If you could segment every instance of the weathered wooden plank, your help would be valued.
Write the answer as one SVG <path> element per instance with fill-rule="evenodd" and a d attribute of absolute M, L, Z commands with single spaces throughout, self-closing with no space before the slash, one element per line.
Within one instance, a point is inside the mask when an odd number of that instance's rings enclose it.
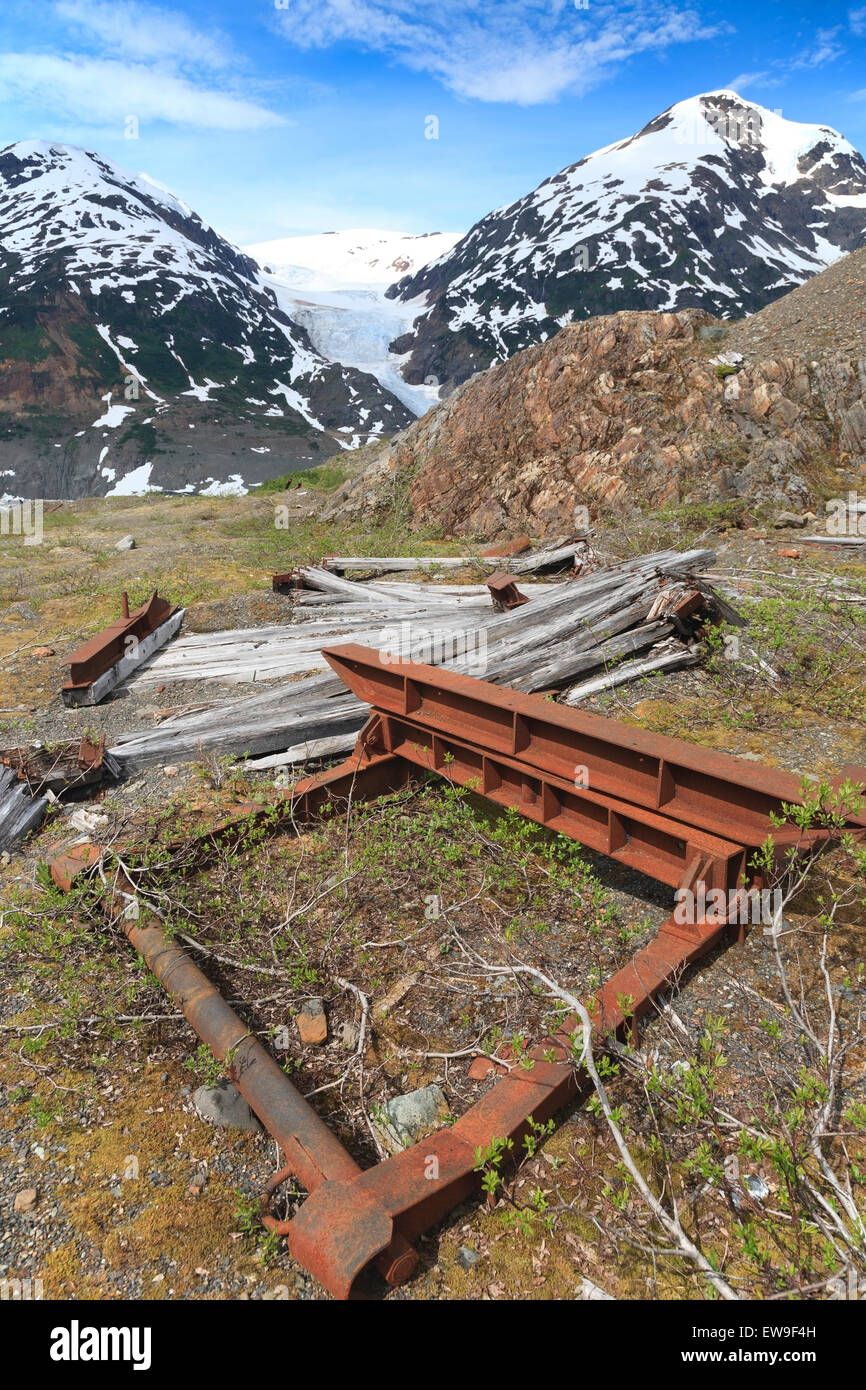
<path fill-rule="evenodd" d="M 652 674 L 696 664 L 700 657 L 682 644 L 675 647 L 640 660 L 622 663 L 603 675 L 597 676 L 574 687 L 567 692 L 563 700 L 564 705 L 575 706 L 590 696 L 630 681 Z"/>

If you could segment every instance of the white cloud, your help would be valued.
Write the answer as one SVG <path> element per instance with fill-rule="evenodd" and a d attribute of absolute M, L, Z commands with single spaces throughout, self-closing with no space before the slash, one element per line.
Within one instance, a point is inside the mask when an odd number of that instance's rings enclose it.
<path fill-rule="evenodd" d="M 283 118 L 258 104 L 228 93 L 201 87 L 179 74 L 157 67 L 98 58 L 20 52 L 0 54 L 0 98 L 8 98 L 25 107 L 47 107 L 68 118 L 91 122 L 123 122 L 129 114 L 141 120 L 167 121 L 190 128 L 224 130 L 251 130 L 284 125 Z"/>
<path fill-rule="evenodd" d="M 13 51 L 0 54 L 0 98 L 11 99 L 25 109 L 50 112 L 69 122 L 79 121 L 94 129 L 104 122 L 116 125 L 132 114 L 141 121 L 162 121 L 194 129 L 253 130 L 285 125 L 287 121 L 241 90 L 237 72 L 245 65 L 225 38 L 211 28 L 201 31 L 180 11 L 138 0 L 51 0 L 46 17 L 54 23 L 50 51 Z"/>
<path fill-rule="evenodd" d="M 765 69 L 760 71 L 744 72 L 732 78 L 723 85 L 727 88 L 740 93 L 747 88 L 759 85 L 764 86 L 773 84 L 767 81 L 769 74 Z"/>
<path fill-rule="evenodd" d="M 838 25 L 829 29 L 818 29 L 813 46 L 801 53 L 791 64 L 792 69 L 806 69 L 818 67 L 836 60 L 845 52 L 845 47 L 837 40 L 842 26 Z"/>
<path fill-rule="evenodd" d="M 219 37 L 196 29 L 183 14 L 157 6 L 145 5 L 129 0 L 56 0 L 53 7 L 56 17 L 83 38 L 92 40 L 103 52 L 139 61 L 168 60 L 172 62 L 195 62 L 199 68 L 224 69 L 232 65 L 233 57 L 229 45 Z"/>
<path fill-rule="evenodd" d="M 849 11 L 848 16 L 849 23 L 851 28 L 854 33 L 861 36 L 866 35 L 866 6 Z"/>
<path fill-rule="evenodd" d="M 565 92 L 584 92 L 608 76 L 614 66 L 639 53 L 728 32 L 728 26 L 705 27 L 694 10 L 675 11 L 659 0 L 636 0 L 627 6 L 594 0 L 586 11 L 565 0 L 440 0 L 421 6 L 416 0 L 291 0 L 290 6 L 276 15 L 284 37 L 301 48 L 326 47 L 346 40 L 393 58 L 414 70 L 426 72 L 459 96 L 527 105 L 555 100 Z"/>

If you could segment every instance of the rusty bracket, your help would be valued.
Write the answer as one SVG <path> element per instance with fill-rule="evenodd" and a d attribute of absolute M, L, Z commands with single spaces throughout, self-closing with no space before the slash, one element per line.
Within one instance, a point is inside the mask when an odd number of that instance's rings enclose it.
<path fill-rule="evenodd" d="M 512 575 L 502 571 L 497 571 L 485 583 L 491 595 L 494 606 L 500 612 L 510 611 L 529 602 L 528 597 L 520 593 Z"/>
<path fill-rule="evenodd" d="M 299 569 L 293 568 L 285 572 L 277 573 L 272 576 L 272 588 L 273 592 L 282 594 L 289 593 L 306 588 Z"/>
<path fill-rule="evenodd" d="M 25 782 L 34 795 L 46 789 L 56 793 L 83 785 L 99 783 L 107 769 L 110 776 L 116 775 L 117 767 L 105 749 L 105 734 L 96 743 L 86 736 L 49 749 L 40 746 L 18 747 L 0 752 L 0 764 L 12 769 L 20 781 Z"/>

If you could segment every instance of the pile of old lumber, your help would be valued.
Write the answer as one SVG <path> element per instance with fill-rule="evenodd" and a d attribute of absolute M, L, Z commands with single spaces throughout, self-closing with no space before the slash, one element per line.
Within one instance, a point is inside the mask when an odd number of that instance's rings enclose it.
<path fill-rule="evenodd" d="M 233 683 L 248 683 L 328 669 L 320 648 L 342 639 L 378 647 L 392 626 L 408 621 L 446 647 L 452 635 L 487 627 L 498 616 L 486 585 L 452 585 L 397 583 L 355 583 L 321 568 L 309 567 L 297 572 L 304 587 L 293 591 L 292 623 L 212 633 L 187 633 L 159 653 L 137 676 L 136 685 L 210 679 Z M 523 583 L 520 590 L 527 598 L 549 592 L 551 585 Z"/>
<path fill-rule="evenodd" d="M 156 658 L 144 678 L 165 682 L 184 669 L 201 679 L 202 673 L 267 667 L 271 676 L 321 667 L 320 649 L 345 639 L 389 653 L 389 660 L 414 660 L 447 667 L 528 692 L 560 688 L 592 675 L 594 690 L 632 663 L 634 675 L 696 661 L 691 639 L 695 626 L 716 602 L 711 590 L 694 576 L 716 558 L 710 550 L 681 553 L 669 550 L 619 563 L 558 584 L 519 586 L 531 601 L 504 614 L 495 612 L 483 586 L 435 586 L 428 584 L 355 584 L 321 568 L 302 571 L 307 589 L 297 591 L 294 623 L 284 628 L 183 638 Z M 368 711 L 333 675 L 322 673 L 275 686 L 123 736 L 111 751 L 130 769 L 204 756 L 268 755 L 269 766 L 348 751 Z M 260 643 L 255 653 L 237 647 Z M 580 686 L 566 699 L 581 699 Z"/>

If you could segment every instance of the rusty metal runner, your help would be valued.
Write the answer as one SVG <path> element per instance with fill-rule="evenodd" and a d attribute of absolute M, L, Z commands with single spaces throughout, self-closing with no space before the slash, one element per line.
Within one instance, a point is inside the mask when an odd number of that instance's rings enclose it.
<path fill-rule="evenodd" d="M 760 846 L 771 828 L 770 813 L 779 814 L 783 802 L 802 804 L 800 780 L 788 772 L 762 766 L 677 739 L 648 732 L 615 720 L 566 707 L 442 668 L 382 659 L 377 650 L 348 643 L 321 652 L 351 690 L 382 716 L 399 716 L 435 735 L 450 735 L 475 748 L 515 759 L 539 772 L 561 778 L 581 796 L 584 788 L 662 813 L 666 817 L 743 845 Z M 848 779 L 866 789 L 866 767 L 843 768 L 839 780 Z M 383 718 L 386 747 L 388 721 Z M 864 818 L 852 822 L 866 826 Z"/>
<path fill-rule="evenodd" d="M 69 704 L 79 690 L 85 689 L 119 662 L 129 651 L 130 639 L 140 644 L 177 612 L 177 608 L 164 598 L 159 598 L 157 590 L 141 608 L 130 614 L 127 597 L 123 594 L 123 615 L 89 641 L 71 653 L 67 661 L 70 666 L 70 679 L 62 688 L 63 699 Z"/>

